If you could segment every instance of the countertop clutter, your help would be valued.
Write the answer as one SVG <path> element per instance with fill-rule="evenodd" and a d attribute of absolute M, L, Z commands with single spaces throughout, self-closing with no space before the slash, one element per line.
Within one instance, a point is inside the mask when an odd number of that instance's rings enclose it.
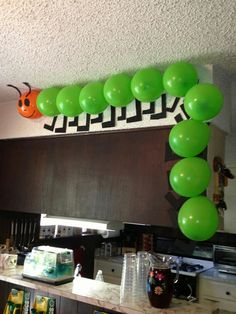
<path fill-rule="evenodd" d="M 59 286 L 55 286 L 27 279 L 22 278 L 23 267 L 17 266 L 16 268 L 7 270 L 0 270 L 0 280 L 32 289 L 41 291 L 59 296 L 93 305 L 117 312 L 131 314 L 139 314 L 144 313 L 153 314 L 157 313 L 164 314 L 185 313 L 198 314 L 211 314 L 217 308 L 214 308 L 214 304 L 208 305 L 200 305 L 196 303 L 191 303 L 184 301 L 173 299 L 170 308 L 166 309 L 157 309 L 147 305 L 139 306 L 138 308 L 120 305 L 120 287 L 121 286 L 79 277 L 71 283 L 64 284 Z"/>

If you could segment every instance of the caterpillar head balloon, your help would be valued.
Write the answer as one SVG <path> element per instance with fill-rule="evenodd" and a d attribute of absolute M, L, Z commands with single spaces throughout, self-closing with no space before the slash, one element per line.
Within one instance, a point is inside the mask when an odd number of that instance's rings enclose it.
<path fill-rule="evenodd" d="M 42 115 L 39 111 L 36 105 L 36 101 L 37 97 L 40 92 L 40 90 L 31 90 L 31 85 L 30 87 L 29 83 L 23 82 L 29 89 L 29 91 L 23 94 L 21 92 L 17 87 L 9 84 L 7 86 L 11 87 L 17 90 L 20 96 L 19 101 L 18 99 L 17 107 L 19 114 L 26 118 L 35 119 L 40 118 Z"/>

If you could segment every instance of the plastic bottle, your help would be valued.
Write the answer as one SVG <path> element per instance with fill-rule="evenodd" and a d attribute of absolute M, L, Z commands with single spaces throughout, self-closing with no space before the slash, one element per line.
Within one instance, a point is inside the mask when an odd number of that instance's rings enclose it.
<path fill-rule="evenodd" d="M 75 268 L 74 275 L 74 279 L 78 277 L 81 277 L 81 274 L 80 273 L 82 269 L 82 265 L 81 264 L 77 264 Z"/>
<path fill-rule="evenodd" d="M 95 280 L 104 282 L 104 280 L 102 270 L 98 270 L 96 275 Z"/>

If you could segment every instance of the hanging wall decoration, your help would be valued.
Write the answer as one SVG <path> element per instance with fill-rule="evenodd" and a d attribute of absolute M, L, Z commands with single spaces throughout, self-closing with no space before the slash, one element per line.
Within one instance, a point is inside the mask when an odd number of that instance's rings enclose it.
<path fill-rule="evenodd" d="M 18 112 L 24 117 L 33 119 L 43 116 L 52 117 L 52 125 L 44 124 L 44 129 L 57 133 L 65 133 L 67 126 L 76 128 L 78 132 L 86 132 L 90 130 L 90 126 L 100 122 L 102 128 L 114 128 L 117 121 L 121 122 L 126 125 L 140 121 L 148 116 L 149 122 L 159 120 L 166 119 L 168 113 L 173 113 L 174 123 L 178 123 L 172 128 L 169 137 L 169 144 L 174 153 L 183 158 L 175 164 L 170 172 L 170 185 L 178 195 L 190 198 L 181 206 L 178 215 L 178 225 L 183 234 L 191 240 L 202 241 L 209 239 L 215 232 L 218 226 L 218 213 L 214 204 L 205 196 L 201 195 L 206 189 L 211 179 L 211 169 L 207 162 L 198 156 L 208 145 L 210 138 L 210 131 L 207 122 L 219 113 L 223 104 L 223 95 L 216 85 L 205 83 L 199 83 L 199 77 L 194 66 L 186 62 L 178 62 L 171 65 L 165 70 L 163 75 L 158 69 L 152 67 L 139 70 L 131 77 L 124 73 L 112 75 L 104 81 L 88 82 L 85 86 L 76 85 L 46 88 L 41 91 L 31 90 L 29 83 L 23 83 L 29 88 L 28 92 L 22 95 L 19 89 L 13 85 L 9 85 L 19 92 Z M 57 117 L 63 114 L 62 127 L 56 127 Z M 127 116 L 127 109 L 131 105 L 135 113 L 131 116 Z M 106 121 L 103 120 L 105 111 L 110 113 L 110 119 Z M 81 126 L 79 122 L 81 115 L 86 124 Z M 184 96 L 184 104 L 180 98 Z"/>
<path fill-rule="evenodd" d="M 166 94 L 162 94 L 160 98 L 153 102 L 140 102 L 139 100 L 135 99 L 127 105 L 118 107 L 113 105 L 109 106 L 102 112 L 98 114 L 89 114 L 84 111 L 73 117 L 69 117 L 69 115 L 59 115 L 52 117 L 51 122 L 49 119 L 45 119 L 44 129 L 53 133 L 60 134 L 69 134 L 106 131 L 107 130 L 113 130 L 148 127 L 152 127 L 168 125 L 172 125 L 189 118 L 184 109 L 183 100 L 182 98 L 169 96 Z"/>
<path fill-rule="evenodd" d="M 61 92 L 57 95 L 56 104 L 59 113 L 55 112 L 51 114 L 45 104 L 38 105 L 46 116 L 53 116 L 52 124 L 44 123 L 44 129 L 56 133 L 70 133 L 70 129 L 76 132 L 83 132 L 120 128 L 130 128 L 129 125 L 133 127 L 142 127 L 160 125 L 167 125 L 175 123 L 187 118 L 182 101 L 179 97 L 168 96 L 164 91 L 161 72 L 154 68 L 148 68 L 137 71 L 132 77 L 124 73 L 113 75 L 104 82 L 92 82 L 85 85 L 81 90 L 77 92 L 77 96 L 72 95 L 72 89 L 68 86 L 64 87 Z M 66 100 L 64 94 L 64 89 L 66 89 Z M 79 110 L 76 114 L 75 106 Z M 150 121 L 147 126 L 148 119 Z"/>
<path fill-rule="evenodd" d="M 107 78 L 105 82 L 89 82 L 84 86 L 76 85 L 57 87 L 51 87 L 43 89 L 35 98 L 36 104 L 37 116 L 33 114 L 32 118 L 44 116 L 53 118 L 51 125 L 47 123 L 44 124 L 44 129 L 57 133 L 73 133 L 77 128 L 77 132 L 83 132 L 99 130 L 99 122 L 101 129 L 112 128 L 116 128 L 118 124 L 123 127 L 132 123 L 136 127 L 147 127 L 146 123 L 141 122 L 149 118 L 151 126 L 159 125 L 159 120 L 162 125 L 172 124 L 187 118 L 187 115 L 179 95 L 185 93 L 186 87 L 192 86 L 197 80 L 196 75 L 196 71 L 192 65 L 185 62 L 173 65 L 169 68 L 164 80 L 160 71 L 155 68 L 147 68 L 139 70 L 132 77 L 125 73 L 116 74 Z M 166 85 L 166 91 L 174 86 L 172 81 L 178 82 L 178 92 L 172 92 L 169 94 L 177 96 L 169 96 L 164 92 L 163 81 Z M 178 76 L 174 77 L 175 69 L 177 69 Z M 168 117 L 171 121 L 162 122 Z M 173 114 L 173 118 L 169 117 Z"/>
<path fill-rule="evenodd" d="M 190 80 L 187 86 L 191 89 L 183 91 L 179 86 L 179 80 L 169 79 L 169 71 L 173 78 L 185 72 L 185 65 L 183 65 L 183 72 L 179 71 L 180 63 L 179 66 L 172 67 L 172 73 L 168 68 L 164 76 L 164 86 L 172 92 L 185 94 L 184 103 L 184 107 L 191 120 L 184 121 L 176 125 L 171 131 L 169 137 L 169 143 L 174 152 L 181 157 L 187 157 L 177 162 L 173 167 L 170 173 L 170 183 L 174 191 L 182 196 L 190 197 L 181 207 L 178 214 L 178 224 L 183 234 L 191 240 L 200 241 L 204 241 L 212 237 L 216 231 L 218 226 L 218 213 L 215 204 L 206 197 L 201 195 L 206 189 L 210 181 L 211 175 L 211 171 L 210 167 L 206 161 L 196 156 L 207 146 L 210 136 L 210 132 L 205 122 L 216 116 L 221 110 L 223 103 L 223 96 L 218 88 L 212 84 L 197 84 L 193 86 L 194 80 L 194 75 L 189 75 Z"/>

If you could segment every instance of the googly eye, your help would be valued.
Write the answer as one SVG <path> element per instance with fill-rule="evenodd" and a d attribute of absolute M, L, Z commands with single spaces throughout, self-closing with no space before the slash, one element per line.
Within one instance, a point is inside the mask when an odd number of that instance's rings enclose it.
<path fill-rule="evenodd" d="M 21 107 L 22 107 L 22 100 L 19 100 L 18 102 L 18 106 Z"/>
<path fill-rule="evenodd" d="M 30 104 L 29 98 L 28 100 L 27 97 L 24 101 L 24 104 L 27 106 L 31 105 Z"/>

